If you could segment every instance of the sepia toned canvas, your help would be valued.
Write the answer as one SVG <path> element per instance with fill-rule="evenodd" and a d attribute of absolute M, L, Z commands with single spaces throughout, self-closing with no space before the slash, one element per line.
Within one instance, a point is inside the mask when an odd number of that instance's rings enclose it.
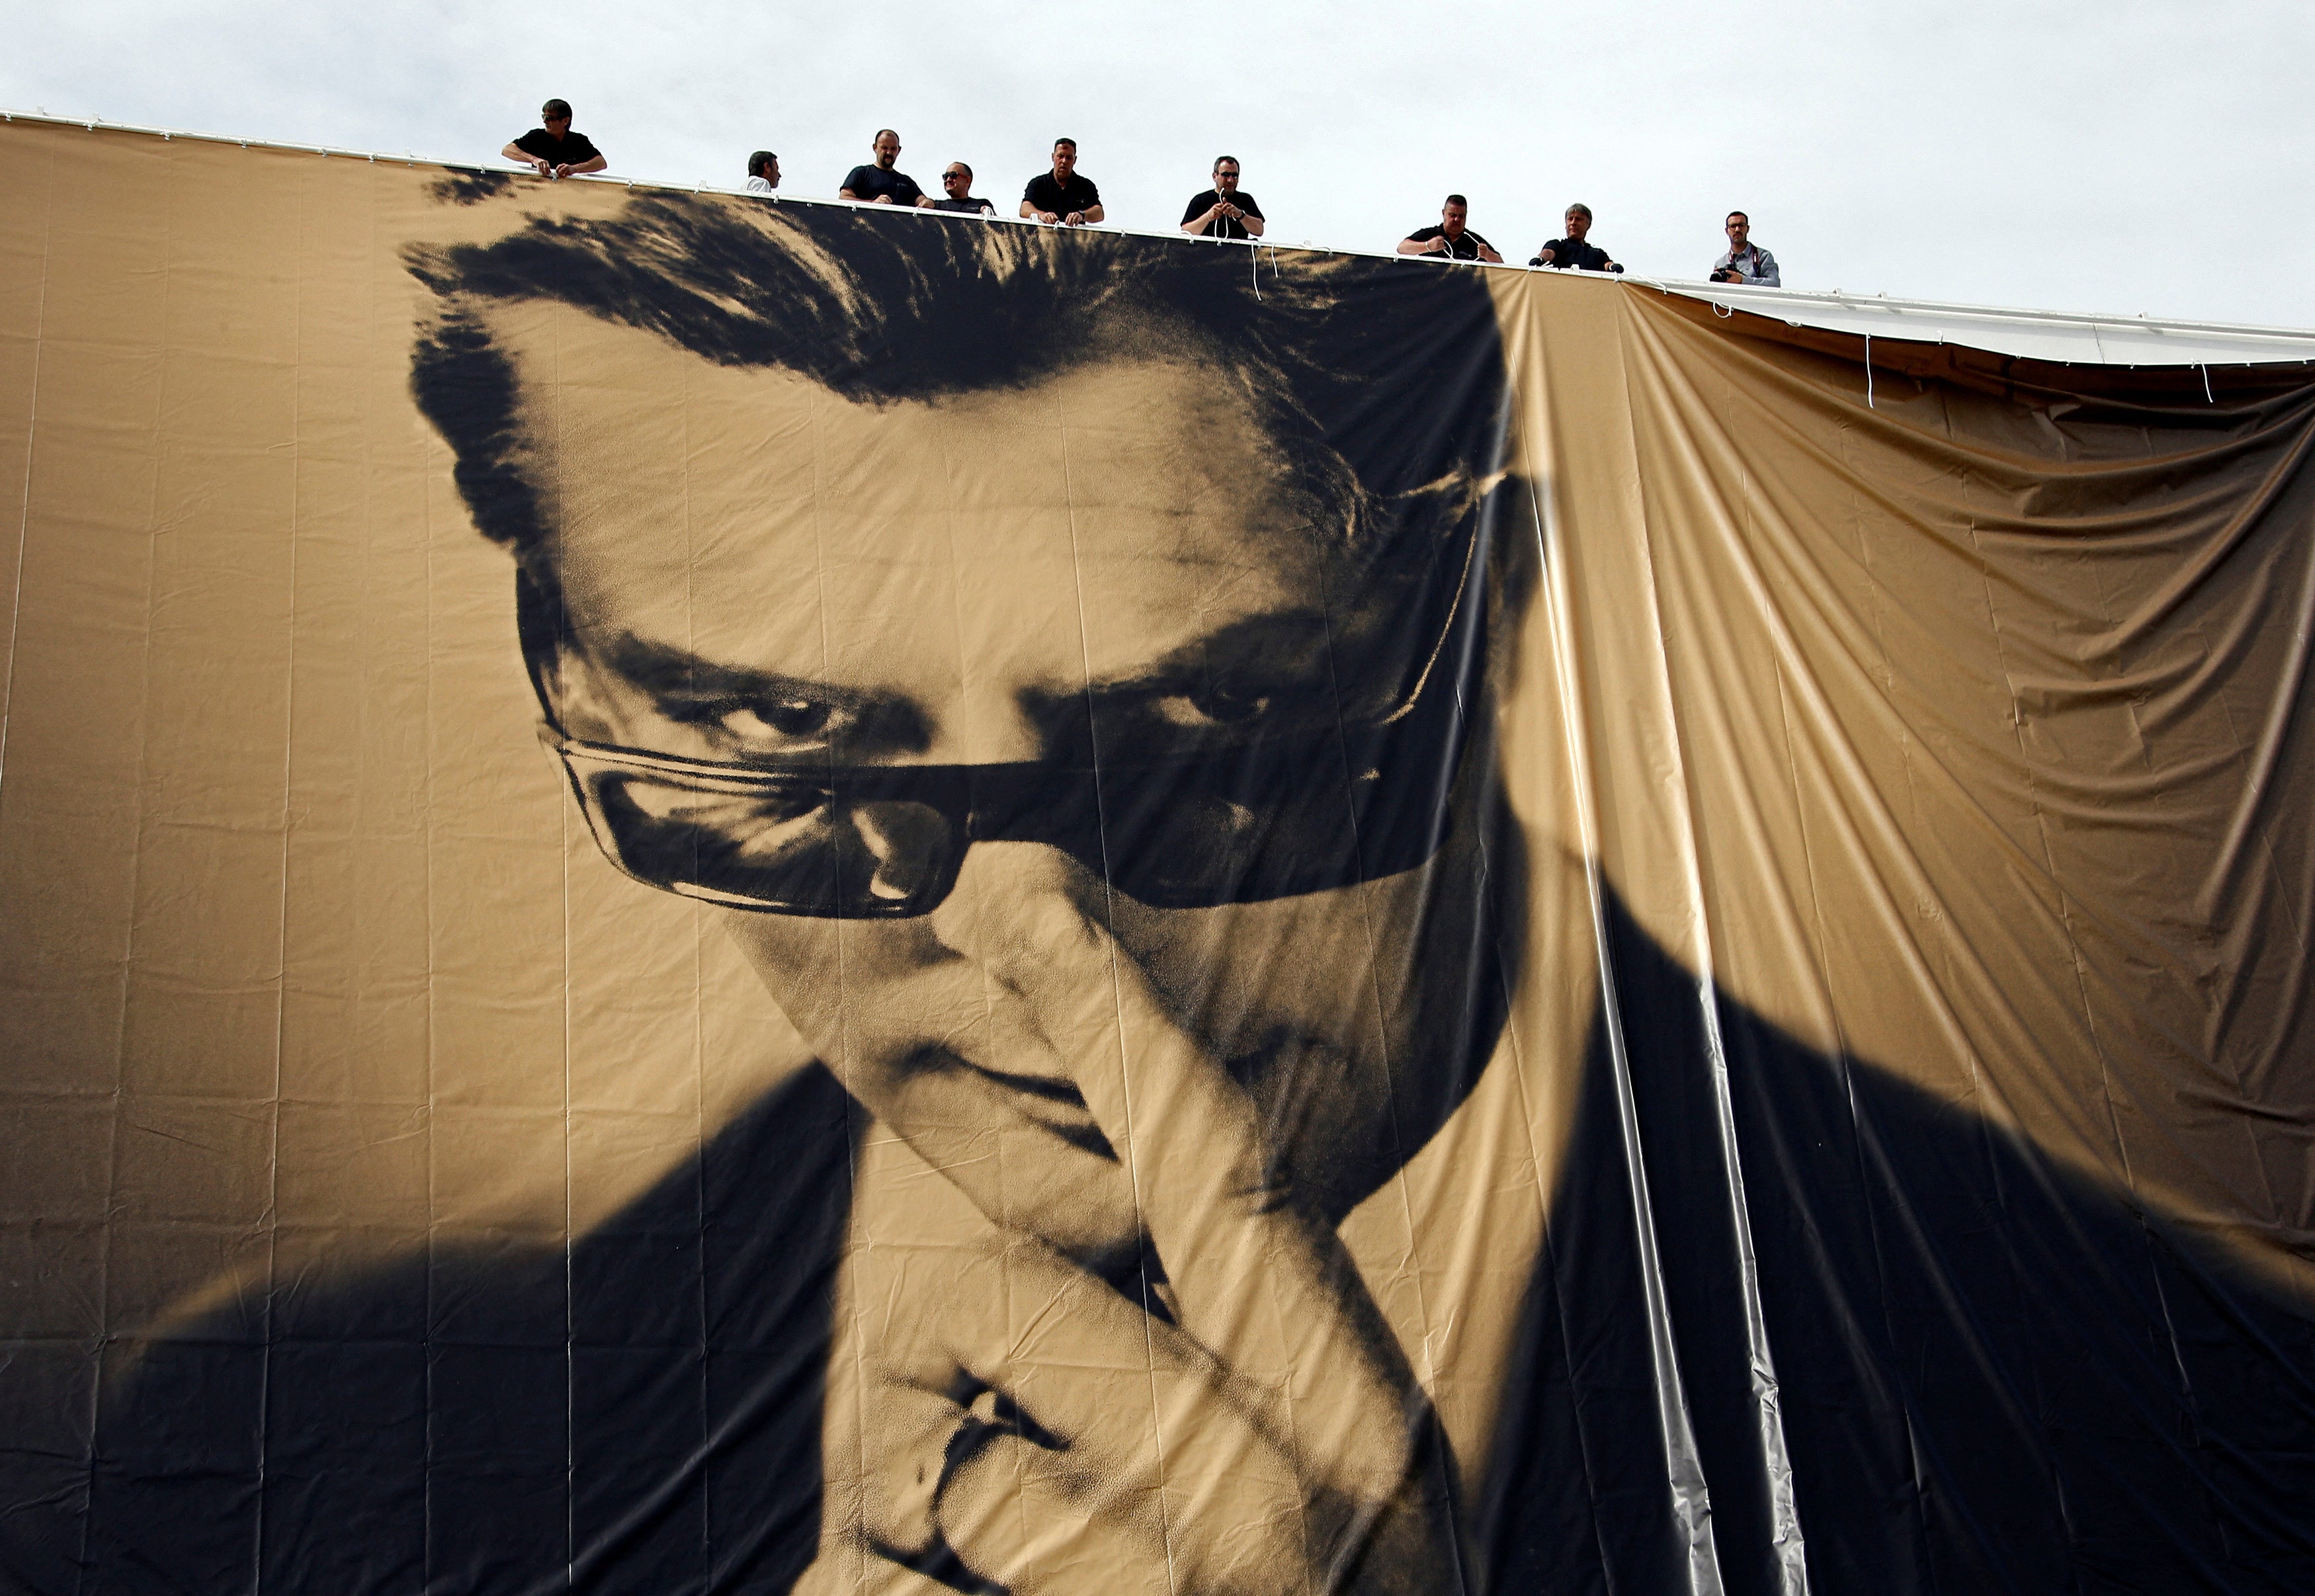
<path fill-rule="evenodd" d="M 2315 606 L 2315 378 L 2297 368 L 2078 368 L 1814 332 L 1606 280 L 572 182 L 21 122 L 0 129 L 1 570 L 0 750 L 0 1569 L 31 1592 L 757 1592 L 2291 1591 L 2315 1569 L 2310 1326 L 2308 644 Z"/>

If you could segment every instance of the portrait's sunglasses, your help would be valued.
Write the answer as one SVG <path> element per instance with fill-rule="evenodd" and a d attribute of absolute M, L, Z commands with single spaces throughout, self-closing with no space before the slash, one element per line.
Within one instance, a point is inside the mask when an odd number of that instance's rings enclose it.
<path fill-rule="evenodd" d="M 711 903 L 757 911 L 828 918 L 895 918 L 927 914 L 948 896 L 968 848 L 977 841 L 1030 840 L 1060 848 L 1113 887 L 1153 908 L 1188 908 L 1268 900 L 1337 888 L 1403 872 L 1428 861 L 1445 840 L 1469 709 L 1463 691 L 1470 629 L 1451 624 L 1422 669 L 1413 695 L 1388 716 L 1165 759 L 935 766 L 709 762 L 575 740 L 547 723 L 541 738 L 560 758 L 600 847 L 623 873 L 654 887 Z"/>

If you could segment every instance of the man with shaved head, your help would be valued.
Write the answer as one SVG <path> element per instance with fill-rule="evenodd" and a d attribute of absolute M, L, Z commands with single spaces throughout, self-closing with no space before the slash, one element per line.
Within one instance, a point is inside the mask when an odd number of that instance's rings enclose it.
<path fill-rule="evenodd" d="M 879 129 L 872 142 L 873 163 L 855 166 L 847 174 L 840 187 L 838 197 L 849 200 L 915 207 L 928 207 L 933 203 L 913 179 L 895 169 L 901 146 L 898 134 L 891 129 Z"/>

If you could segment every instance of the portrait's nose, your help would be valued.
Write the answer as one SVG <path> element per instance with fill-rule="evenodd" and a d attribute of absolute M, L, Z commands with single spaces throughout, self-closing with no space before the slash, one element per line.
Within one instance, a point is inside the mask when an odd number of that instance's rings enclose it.
<path fill-rule="evenodd" d="M 1045 958 L 1051 947 L 1097 938 L 1104 900 L 1103 884 L 1085 865 L 1060 848 L 1039 842 L 992 841 L 975 843 L 968 849 L 949 895 L 928 917 L 933 935 L 946 949 L 978 966 L 1002 985 L 1017 988 L 1024 962 Z"/>

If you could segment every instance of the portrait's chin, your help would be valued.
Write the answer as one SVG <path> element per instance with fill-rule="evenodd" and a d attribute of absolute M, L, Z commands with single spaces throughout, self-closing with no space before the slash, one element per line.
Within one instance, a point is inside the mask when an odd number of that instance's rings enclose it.
<path fill-rule="evenodd" d="M 1391 1100 L 1386 1072 L 1331 1038 L 1293 1029 L 1280 1029 L 1252 1049 L 1232 1052 L 1227 1068 L 1253 1099 L 1260 1113 L 1265 1184 L 1273 1193 L 1335 1225 L 1397 1166 L 1391 1151 Z"/>
<path fill-rule="evenodd" d="M 1140 1229 L 1131 1177 L 1078 1090 L 1067 1081 L 968 1060 L 945 1048 L 927 1048 L 875 1089 L 856 1095 L 933 1170 L 953 1184 L 993 1225 L 1034 1237 L 1096 1273 L 1113 1277 L 1129 1269 L 1140 1252 Z"/>

